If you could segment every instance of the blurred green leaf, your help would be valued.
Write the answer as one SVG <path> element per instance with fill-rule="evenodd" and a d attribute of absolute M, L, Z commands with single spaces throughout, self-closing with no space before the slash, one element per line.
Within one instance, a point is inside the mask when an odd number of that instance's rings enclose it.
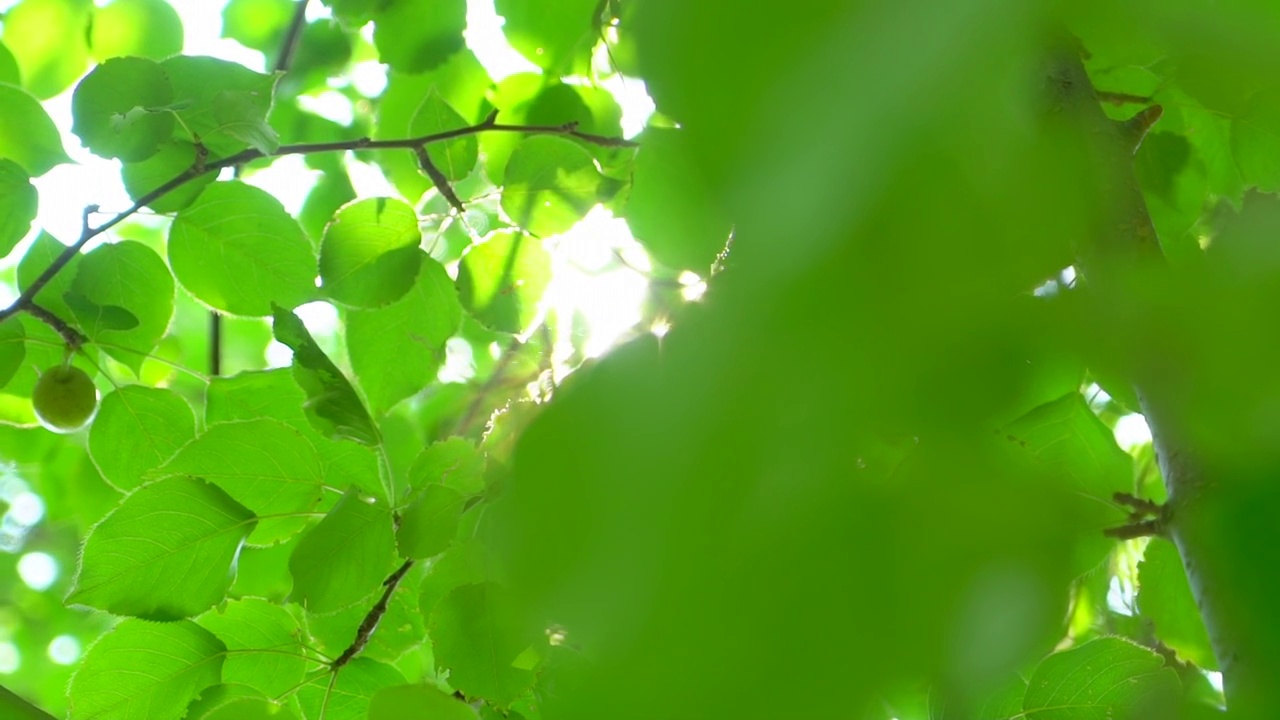
<path fill-rule="evenodd" d="M 457 287 L 462 306 L 488 327 L 502 332 L 520 333 L 528 329 L 538 313 L 538 304 L 551 279 L 551 259 L 537 238 L 511 231 L 499 231 L 490 234 L 481 242 L 470 247 L 459 265 Z"/>
<path fill-rule="evenodd" d="M 38 101 L 24 90 L 15 86 L 0 83 L 0 103 L 6 110 L 0 117 L 0 157 L 11 160 L 20 166 L 30 176 L 37 177 L 46 173 L 56 165 L 71 161 L 65 152 L 63 142 L 53 122 Z"/>
<path fill-rule="evenodd" d="M 68 88 L 89 66 L 89 54 L 86 41 L 91 20 L 92 3 L 88 0 L 23 0 L 6 11 L 2 39 L 17 61 L 24 87 L 39 99 L 48 99 Z M 8 99 L 0 95 L 0 106 L 9 107 Z"/>
<path fill-rule="evenodd" d="M 38 211 L 38 197 L 36 189 L 31 183 L 28 174 L 19 164 L 7 159 L 0 159 L 0 257 L 7 256 L 27 234 Z"/>
<path fill-rule="evenodd" d="M 180 16 L 166 0 L 112 0 L 104 6 L 94 10 L 88 36 L 90 53 L 101 63 L 111 58 L 130 56 L 161 60 L 181 52 L 183 48 L 184 30 Z"/>

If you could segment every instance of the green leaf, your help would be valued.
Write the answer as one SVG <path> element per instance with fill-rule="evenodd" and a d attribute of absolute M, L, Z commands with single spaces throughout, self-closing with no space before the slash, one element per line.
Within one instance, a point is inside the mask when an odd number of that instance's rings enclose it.
<path fill-rule="evenodd" d="M 38 209 L 38 194 L 27 173 L 19 164 L 7 159 L 0 159 L 0 257 L 7 256 L 29 231 Z"/>
<path fill-rule="evenodd" d="M 1256 94 L 1250 101 L 1244 112 L 1231 121 L 1231 148 L 1245 186 L 1255 186 L 1266 193 L 1280 191 L 1280 91 L 1267 90 Z"/>
<path fill-rule="evenodd" d="M 182 140 L 193 140 L 192 133 L 209 148 L 212 158 L 224 157 L 245 148 L 248 143 L 243 140 L 248 127 L 265 119 L 271 106 L 276 78 L 252 71 L 239 64 L 210 57 L 175 56 L 162 62 L 161 66 L 170 77 L 176 102 L 184 104 L 177 111 L 180 124 L 174 135 Z M 225 102 L 233 105 L 231 110 L 218 110 Z"/>
<path fill-rule="evenodd" d="M 94 10 L 89 38 L 90 53 L 99 61 L 122 56 L 133 56 L 161 60 L 182 51 L 184 35 L 181 18 L 170 4 L 164 0 L 113 0 L 105 6 Z"/>
<path fill-rule="evenodd" d="M 457 291 L 443 266 L 415 248 L 421 259 L 416 281 L 409 293 L 393 304 L 376 310 L 354 310 L 347 314 L 347 346 L 352 368 L 374 411 L 383 414 L 401 400 L 418 392 L 435 379 L 444 358 L 445 343 L 458 329 L 462 313 Z"/>
<path fill-rule="evenodd" d="M 128 495 L 86 538 L 74 587 L 66 602 L 85 605 L 117 614 L 153 620 L 169 621 L 196 615 L 223 600 L 233 577 L 232 564 L 237 552 L 255 524 L 255 516 L 219 488 L 198 479 L 178 477 L 143 486 Z"/>
<path fill-rule="evenodd" d="M 1182 688 L 1173 668 L 1164 667 L 1164 660 L 1159 655 L 1120 638 L 1104 637 L 1069 650 L 1051 655 L 1039 663 L 1029 681 L 1023 707 L 1027 720 L 1093 720 L 1162 717 L 1158 710 L 1175 702 Z"/>
<path fill-rule="evenodd" d="M 225 647 L 216 637 L 193 622 L 187 621 L 163 624 L 127 619 L 118 624 L 89 649 L 69 685 L 70 720 L 134 720 L 138 718 L 177 718 L 183 715 L 188 704 L 205 689 L 219 682 Z"/>
<path fill-rule="evenodd" d="M 495 9 L 505 20 L 502 27 L 507 40 L 528 60 L 547 71 L 548 75 L 569 75 L 576 61 L 583 63 L 589 62 L 591 50 L 601 38 L 599 27 L 600 8 L 604 5 L 598 0 L 564 0 L 551 5 L 535 0 L 496 0 Z"/>
<path fill-rule="evenodd" d="M 64 149 L 60 134 L 51 119 L 37 100 L 21 88 L 6 84 L 0 84 L 0 104 L 5 110 L 0 116 L 0 158 L 11 160 L 20 166 L 29 176 L 36 177 L 43 175 L 56 165 L 71 161 Z"/>
<path fill-rule="evenodd" d="M 218 132 L 241 141 L 265 155 L 273 153 L 280 145 L 279 136 L 266 119 L 271 105 L 272 98 L 270 94 L 257 91 L 225 90 L 216 94 L 213 99 L 215 120 L 218 124 Z"/>
<path fill-rule="evenodd" d="M 574 142 L 557 137 L 535 136 L 527 139 L 516 148 L 507 164 L 501 202 L 502 209 L 517 224 L 535 236 L 544 237 L 568 231 L 597 204 L 601 178 L 589 153 Z"/>
<path fill-rule="evenodd" d="M 171 140 L 160 146 L 155 154 L 140 163 L 124 163 L 122 170 L 122 179 L 130 197 L 136 201 L 192 167 L 197 157 L 197 149 L 190 141 Z M 166 213 L 178 211 L 190 205 L 217 177 L 215 173 L 208 173 L 195 178 L 147 203 L 147 207 L 158 213 Z"/>
<path fill-rule="evenodd" d="M 226 421 L 272 418 L 288 424 L 301 432 L 316 449 L 324 468 L 323 474 L 328 484 L 342 492 L 349 487 L 356 487 L 371 495 L 382 495 L 384 491 L 380 484 L 377 457 L 371 449 L 364 446 L 323 437 L 313 428 L 303 409 L 306 399 L 304 393 L 294 380 L 292 368 L 280 368 L 267 371 L 242 372 L 236 375 L 211 378 L 206 395 L 206 422 L 210 425 Z"/>
<path fill-rule="evenodd" d="M 103 398 L 89 433 L 89 452 L 102 476 L 116 488 L 129 491 L 142 484 L 144 475 L 168 461 L 177 450 L 195 437 L 195 418 L 191 408 L 181 396 L 170 389 L 128 385 L 109 393 Z"/>
<path fill-rule="evenodd" d="M 535 675 L 532 670 L 514 665 L 518 658 L 539 643 L 538 635 L 520 625 L 517 600 L 501 586 L 492 582 L 459 586 L 437 604 L 430 614 L 429 629 L 437 667 L 449 670 L 449 685 L 469 696 L 482 698 L 499 706 L 507 706 L 534 683 Z"/>
<path fill-rule="evenodd" d="M 583 132 L 613 137 L 621 135 L 621 108 L 611 94 L 604 90 L 548 81 L 544 76 L 531 73 L 519 73 L 505 78 L 492 93 L 492 102 L 499 112 L 496 122 L 503 124 L 519 124 L 559 126 L 572 122 Z M 526 137 L 515 133 L 484 133 L 479 137 L 486 174 L 496 184 L 503 184 L 509 158 Z M 619 153 L 618 148 L 605 148 L 575 140 L 567 140 L 582 147 L 600 161 Z"/>
<path fill-rule="evenodd" d="M 269 544 L 289 537 L 305 526 L 307 519 L 301 516 L 313 509 L 321 500 L 323 481 L 322 467 L 314 447 L 299 431 L 275 420 L 260 418 L 253 420 L 220 423 L 209 427 L 195 440 L 182 447 L 167 463 L 152 474 L 161 476 L 179 474 L 204 478 L 218 485 L 232 497 L 262 518 L 249 541 L 255 544 Z"/>
<path fill-rule="evenodd" d="M 374 12 L 381 3 L 377 0 L 325 0 L 324 4 L 331 8 L 335 16 L 348 26 L 355 27 L 360 27 L 370 20 Z"/>
<path fill-rule="evenodd" d="M 89 62 L 88 50 L 85 39 L 89 25 L 92 6 L 90 0 L 22 0 L 6 12 L 4 17 L 3 40 L 16 59 L 20 69 L 24 87 L 39 99 L 48 99 L 62 92 L 84 73 Z M 11 108 L 7 101 L 0 99 L 0 107 Z"/>
<path fill-rule="evenodd" d="M 335 300 L 359 308 L 372 308 L 387 305 L 403 297 L 410 290 L 419 271 L 421 252 L 418 247 L 421 239 L 417 215 L 412 207 L 400 201 L 388 198 L 368 198 L 344 206 L 325 229 L 320 251 L 319 266 L 324 291 Z"/>
<path fill-rule="evenodd" d="M 687 133 L 676 129 L 648 128 L 639 139 L 641 146 L 636 156 L 632 186 L 625 210 L 627 223 L 636 239 L 640 241 L 655 260 L 671 268 L 693 270 L 705 275 L 726 244 L 731 226 L 730 218 L 719 206 L 715 191 L 701 172 Z"/>
<path fill-rule="evenodd" d="M 47 232 L 41 232 L 20 261 L 17 273 L 18 287 L 20 291 L 24 291 L 32 285 L 35 280 L 68 248 Z M 38 304 L 62 318 L 68 320 L 71 316 L 71 312 L 64 299 L 65 293 L 69 290 L 83 256 L 75 255 L 36 295 L 35 299 Z"/>
<path fill-rule="evenodd" d="M 70 290 L 102 308 L 118 307 L 130 315 L 134 323 L 102 322 L 90 323 L 72 306 L 83 329 L 90 338 L 104 344 L 103 350 L 138 373 L 147 353 L 152 351 L 168 329 L 174 310 L 174 281 L 165 263 L 153 249 L 137 241 L 124 241 L 113 244 L 102 245 L 80 258 Z"/>
<path fill-rule="evenodd" d="M 293 366 L 295 379 L 306 394 L 307 400 L 304 409 L 314 428 L 324 436 L 333 439 L 345 439 L 372 446 L 380 442 L 379 432 L 368 412 L 348 380 L 314 341 L 301 320 L 291 312 L 276 306 L 273 317 L 273 331 L 277 340 L 294 351 Z"/>
<path fill-rule="evenodd" d="M 387 88 L 379 100 L 373 134 L 378 140 L 411 137 L 411 124 L 426 96 L 434 92 L 471 123 L 481 121 L 490 109 L 486 93 L 492 82 L 485 70 L 470 50 L 465 48 L 449 57 L 445 64 L 427 73 L 412 75 L 392 71 L 389 75 Z M 378 153 L 373 157 L 385 174 L 405 198 L 416 202 L 431 186 L 431 182 L 425 177 L 411 153 Z M 444 147 L 453 147 L 453 142 L 447 142 Z"/>
<path fill-rule="evenodd" d="M 1125 514 L 1110 500 L 1115 493 L 1131 491 L 1133 482 L 1133 462 L 1131 457 L 1119 448 L 1111 431 L 1091 410 L 1079 392 L 1074 392 L 1035 408 L 1004 428 L 1009 441 L 1029 452 L 1040 465 L 1062 480 L 1078 499 L 1078 509 L 1085 523 L 1081 530 L 1085 534 L 1079 553 L 1080 572 L 1092 569 L 1110 550 L 1115 542 L 1101 535 L 1102 528 L 1123 524 Z"/>
<path fill-rule="evenodd" d="M 139 57 L 122 57 L 108 60 L 90 73 L 77 85 L 72 99 L 73 131 L 90 150 L 100 156 L 130 162 L 142 161 L 155 154 L 161 144 L 169 139 L 175 127 L 175 115 L 163 108 L 173 102 L 173 91 L 168 77 L 156 62 Z"/>
<path fill-rule="evenodd" d="M 405 684 L 405 679 L 401 672 L 393 667 L 367 658 L 357 657 L 341 669 L 331 688 L 329 675 L 299 688 L 298 699 L 306 718 L 320 718 L 323 713 L 324 720 L 366 720 L 371 697 L 384 687 Z"/>
<path fill-rule="evenodd" d="M 538 304 L 551 279 L 551 260 L 538 239 L 513 231 L 497 231 L 490 234 L 481 242 L 470 247 L 459 265 L 457 285 L 462 305 L 485 325 L 495 330 L 517 334 L 527 330 L 538 314 Z"/>
<path fill-rule="evenodd" d="M 1138 606 L 1143 616 L 1154 625 L 1155 634 L 1164 644 L 1178 652 L 1180 656 L 1207 670 L 1218 670 L 1218 665 L 1177 549 L 1172 543 L 1157 538 L 1148 543 L 1138 567 L 1139 579 Z"/>
<path fill-rule="evenodd" d="M 464 47 L 462 32 L 466 27 L 466 0 L 393 0 L 379 8 L 374 14 L 374 43 L 378 50 L 380 61 L 401 72 L 418 73 L 430 70 L 444 63 L 448 57 Z"/>
<path fill-rule="evenodd" d="M 217 695 L 213 694 L 221 688 L 244 688 L 238 685 L 218 685 L 201 694 L 200 699 L 190 706 L 183 720 L 298 720 L 298 717 L 288 705 L 279 704 L 246 688 L 241 691 L 243 695 L 237 694 Z M 208 696 L 212 696 L 211 700 L 205 701 Z"/>
<path fill-rule="evenodd" d="M 198 623 L 218 637 L 230 651 L 224 663 L 222 674 L 223 682 L 241 684 L 255 688 L 269 697 L 281 697 L 302 681 L 308 664 L 303 653 L 299 623 L 285 608 L 262 599 L 247 598 L 230 602 L 197 618 Z"/>
<path fill-rule="evenodd" d="M 439 484 L 433 484 L 425 487 L 412 498 L 407 508 L 403 511 L 397 535 L 397 542 L 401 555 L 408 558 L 425 559 L 437 555 L 447 549 L 457 535 L 461 516 L 468 498 L 456 490 Z"/>
<path fill-rule="evenodd" d="M 3 43 L 0 43 L 0 84 L 8 84 L 17 86 L 21 86 L 20 74 L 16 60 L 13 55 Z"/>
<path fill-rule="evenodd" d="M 26 335 L 23 326 L 17 317 L 12 317 L 0 322 L 0 388 L 4 388 L 21 366 L 26 355 L 25 344 Z"/>
<path fill-rule="evenodd" d="M 354 491 L 348 491 L 319 523 L 302 537 L 289 562 L 290 572 L 294 581 L 294 598 L 311 613 L 335 612 L 358 602 L 377 590 L 394 568 L 395 550 L 391 514 L 385 504 L 373 504 L 365 501 Z"/>
<path fill-rule="evenodd" d="M 1137 153 L 1134 170 L 1142 189 L 1148 210 L 1166 256 L 1175 261 L 1198 259 L 1201 255 L 1196 229 L 1208 197 L 1209 187 L 1205 168 L 1186 137 L 1168 132 L 1152 132 L 1147 135 Z"/>
<path fill-rule="evenodd" d="M 409 472 L 409 482 L 412 489 L 424 488 L 436 482 L 466 495 L 475 495 L 485 490 L 485 459 L 483 454 L 477 450 L 471 441 L 459 436 L 433 443 L 418 456 Z"/>
<path fill-rule="evenodd" d="M 310 243 L 295 220 L 287 214 L 279 202 L 263 190 L 238 182 L 220 182 L 209 185 L 194 203 L 179 213 L 169 232 L 169 262 L 178 281 L 199 300 L 217 309 L 239 315 L 264 316 L 271 313 L 272 304 L 291 308 L 309 301 L 315 294 L 316 260 Z"/>
<path fill-rule="evenodd" d="M 435 720 L 476 720 L 477 716 L 475 710 L 469 705 L 429 685 L 401 685 L 382 688 L 372 697 L 368 712 L 368 720 L 399 720 L 417 715 Z"/>
<path fill-rule="evenodd" d="M 276 52 L 294 14 L 295 6 L 290 0 L 230 0 L 223 9 L 222 18 L 222 37 L 234 39 L 245 46 L 268 54 Z"/>
<path fill-rule="evenodd" d="M 121 331 L 135 329 L 139 324 L 138 318 L 126 309 L 117 305 L 99 305 L 81 293 L 72 290 L 64 294 L 64 300 L 81 327 L 90 338 L 95 339 L 104 331 L 117 330 Z M 137 355 L 130 359 L 138 360 Z"/>
<path fill-rule="evenodd" d="M 475 167 L 478 157 L 478 141 L 475 135 L 467 135 L 458 138 L 428 145 L 427 152 L 432 162 L 448 180 L 457 181 L 466 178 Z M 442 98 L 438 90 L 433 85 L 409 121 L 409 135 L 416 137 L 439 133 L 468 126 L 469 122 Z"/>

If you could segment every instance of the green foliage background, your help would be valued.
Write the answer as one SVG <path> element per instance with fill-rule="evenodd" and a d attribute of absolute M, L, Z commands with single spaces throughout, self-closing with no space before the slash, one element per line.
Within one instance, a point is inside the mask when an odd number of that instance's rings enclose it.
<path fill-rule="evenodd" d="M 285 70 L 264 74 L 223 60 L 182 56 L 181 22 L 163 0 L 21 0 L 3 14 L 0 59 L 0 242 L 16 303 L 0 316 L 0 490 L 12 500 L 24 486 L 45 500 L 47 517 L 14 542 L 78 569 L 38 592 L 0 561 L 0 635 L 23 659 L 3 684 L 58 717 L 83 718 L 837 718 L 955 720 L 1220 717 L 1224 696 L 1210 681 L 1225 673 L 1232 717 L 1276 717 L 1277 693 L 1252 680 L 1280 669 L 1280 557 L 1276 549 L 1277 269 L 1280 174 L 1280 11 L 1273 2 L 802 2 L 779 6 L 686 0 L 497 0 L 508 42 L 540 69 L 494 82 L 465 45 L 463 0 L 327 0 L 332 16 L 290 28 L 302 2 L 231 0 L 223 33 Z M 574 319 L 539 310 L 553 270 L 547 243 L 600 205 L 624 220 L 655 262 L 643 325 L 604 358 L 586 362 Z M 43 103 L 69 89 L 76 136 L 93 154 L 118 159 L 128 193 L 148 213 L 90 214 L 80 242 L 31 228 L 42 198 L 30 181 L 69 159 Z M 1129 521 L 1122 493 L 1159 503 L 1169 499 L 1151 443 L 1120 449 L 1113 426 L 1154 401 L 1133 391 L 1138 378 L 1167 391 L 1156 433 L 1229 491 L 1176 500 L 1205 546 L 1102 534 Z M 1122 121 L 1157 103 L 1164 114 L 1135 152 L 1100 170 L 1094 130 L 1052 100 L 1053 52 L 1069 34 L 1097 93 L 1078 87 L 1095 115 Z M 35 425 L 30 396 L 38 372 L 63 360 L 68 338 L 104 397 L 90 429 L 63 437 Z M 1099 235 L 1143 235 L 1115 214 L 1132 182 L 1166 259 L 1157 271 L 1120 264 L 1091 278 Z M 276 157 L 296 153 L 322 174 L 296 218 L 250 180 Z M 621 107 L 600 82 L 616 72 L 645 85 L 658 109 L 634 144 L 621 141 Z M 399 197 L 356 197 L 341 150 L 377 166 Z M 391 68 L 385 92 L 366 98 L 345 78 L 355 62 L 377 59 Z M 310 113 L 306 99 L 328 89 L 348 96 L 357 112 L 346 126 Z M 337 308 L 338 332 L 314 336 L 292 310 L 319 299 Z M 472 348 L 476 373 L 468 382 L 439 381 L 448 342 Z M 43 648 L 65 634 L 88 648 L 72 666 L 54 665 Z M 273 337 L 293 350 L 293 366 L 267 370 L 263 351 Z M 701 302 L 679 300 L 682 270 L 708 280 Z M 1194 594 L 1212 586 L 1230 613 L 1203 616 Z M 38 712 L 3 694 L 10 716 Z M 223 313 L 214 341 L 209 309 Z"/>

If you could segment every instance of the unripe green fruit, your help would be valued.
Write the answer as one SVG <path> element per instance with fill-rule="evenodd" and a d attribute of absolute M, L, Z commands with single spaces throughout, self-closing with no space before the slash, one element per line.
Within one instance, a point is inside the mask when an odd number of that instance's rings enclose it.
<path fill-rule="evenodd" d="M 97 408 L 98 400 L 97 390 L 90 376 L 78 367 L 58 365 L 46 371 L 39 379 L 33 391 L 32 399 L 36 416 L 42 425 L 53 432 L 68 433 L 81 429 L 91 420 Z"/>

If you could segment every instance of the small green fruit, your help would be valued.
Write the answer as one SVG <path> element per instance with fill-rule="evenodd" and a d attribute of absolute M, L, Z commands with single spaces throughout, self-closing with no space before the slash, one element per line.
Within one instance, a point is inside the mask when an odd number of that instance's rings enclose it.
<path fill-rule="evenodd" d="M 58 365 L 46 371 L 39 379 L 33 391 L 32 399 L 36 416 L 40 423 L 49 430 L 59 433 L 71 433 L 84 427 L 92 418 L 97 408 L 98 400 L 97 390 L 90 376 L 78 367 Z"/>

